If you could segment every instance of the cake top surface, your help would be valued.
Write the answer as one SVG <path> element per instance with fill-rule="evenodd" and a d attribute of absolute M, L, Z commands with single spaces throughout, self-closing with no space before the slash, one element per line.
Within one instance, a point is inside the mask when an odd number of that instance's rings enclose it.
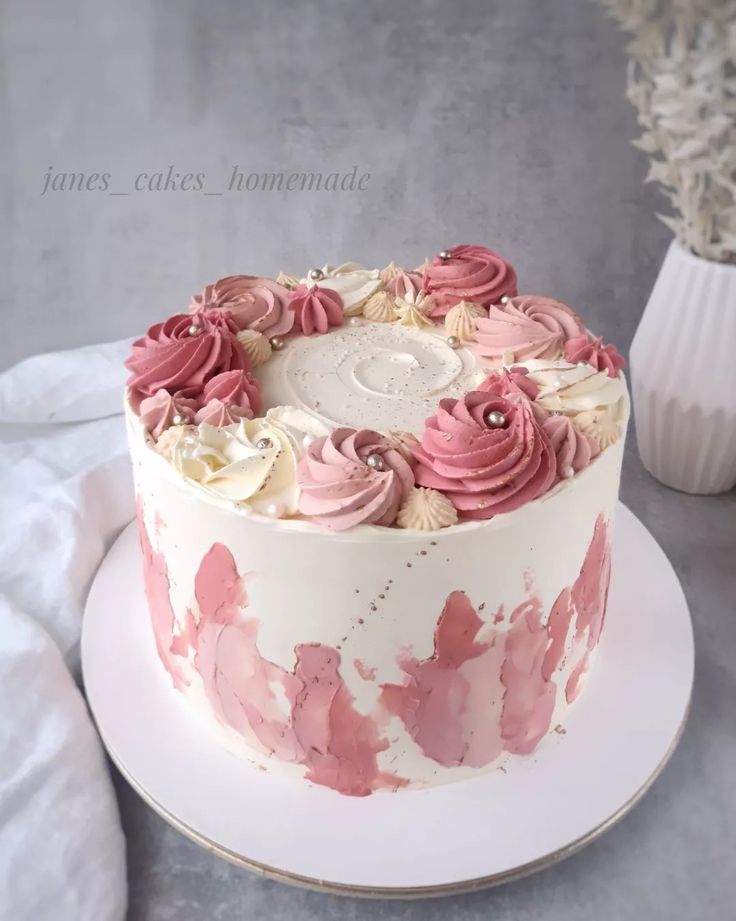
<path fill-rule="evenodd" d="M 129 359 L 128 404 L 139 436 L 189 484 L 239 507 L 274 518 L 302 518 L 339 532 L 363 524 L 431 530 L 511 512 L 574 477 L 622 436 L 628 407 L 622 359 L 616 349 L 591 335 L 576 312 L 551 297 L 518 294 L 516 272 L 506 260 L 486 247 L 463 245 L 442 252 L 416 270 L 391 264 L 378 271 L 355 263 L 311 269 L 303 276 L 228 276 L 193 297 L 188 311 L 158 323 L 134 343 Z"/>

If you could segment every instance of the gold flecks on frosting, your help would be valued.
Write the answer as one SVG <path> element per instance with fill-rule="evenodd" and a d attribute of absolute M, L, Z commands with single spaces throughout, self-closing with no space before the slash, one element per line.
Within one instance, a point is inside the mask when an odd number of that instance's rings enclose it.
<path fill-rule="evenodd" d="M 619 439 L 621 432 L 620 425 L 608 410 L 603 407 L 577 413 L 572 419 L 573 424 L 582 431 L 595 440 L 601 450 L 605 450 Z"/>
<path fill-rule="evenodd" d="M 395 307 L 398 318 L 398 323 L 403 326 L 418 329 L 430 328 L 434 325 L 428 314 L 434 304 L 429 296 L 419 294 L 416 298 L 396 298 Z"/>
<path fill-rule="evenodd" d="M 245 328 L 237 333 L 237 337 L 254 368 L 265 363 L 271 357 L 272 351 L 272 347 L 268 338 L 258 331 Z"/>
<path fill-rule="evenodd" d="M 393 280 L 404 271 L 403 269 L 392 260 L 390 263 L 379 272 L 379 276 L 384 284 L 387 284 Z"/>
<path fill-rule="evenodd" d="M 288 274 L 280 271 L 276 278 L 276 282 L 290 290 L 294 290 L 300 285 L 300 281 L 298 276 Z"/>
<path fill-rule="evenodd" d="M 433 531 L 456 524 L 458 520 L 458 515 L 457 511 L 449 499 L 437 490 L 423 487 L 414 487 L 405 500 L 399 511 L 396 522 L 399 528 L 428 531 Z"/>
<path fill-rule="evenodd" d="M 366 319 L 373 322 L 394 322 L 397 318 L 397 313 L 394 304 L 394 299 L 389 292 L 385 290 L 381 290 L 372 295 L 365 304 L 363 310 L 363 314 Z"/>
<path fill-rule="evenodd" d="M 473 340 L 475 332 L 475 322 L 476 318 L 485 314 L 484 308 L 477 304 L 463 300 L 449 310 L 445 318 L 445 329 L 448 336 L 455 336 L 463 342 L 468 342 Z"/>
<path fill-rule="evenodd" d="M 388 440 L 395 449 L 399 451 L 406 460 L 412 461 L 412 447 L 419 445 L 419 439 L 411 432 L 394 430 L 388 432 L 386 436 Z"/>

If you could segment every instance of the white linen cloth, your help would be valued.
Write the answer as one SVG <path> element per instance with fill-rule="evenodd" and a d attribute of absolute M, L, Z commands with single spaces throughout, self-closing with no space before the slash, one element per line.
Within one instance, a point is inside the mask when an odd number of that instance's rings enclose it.
<path fill-rule="evenodd" d="M 79 644 L 83 606 L 92 577 L 111 542 L 133 515 L 133 498 L 122 413 L 123 362 L 131 343 L 126 341 L 33 357 L 0 374 L 0 731 L 0 920 L 8 921 L 122 921 L 126 908 L 125 849 L 115 798 L 100 743 L 79 690 Z"/>

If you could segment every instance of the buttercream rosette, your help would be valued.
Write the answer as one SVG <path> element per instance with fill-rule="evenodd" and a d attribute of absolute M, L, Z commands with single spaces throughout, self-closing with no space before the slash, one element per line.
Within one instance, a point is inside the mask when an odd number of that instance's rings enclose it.
<path fill-rule="evenodd" d="M 625 366 L 625 360 L 612 344 L 603 345 L 602 337 L 590 338 L 586 334 L 570 339 L 565 343 L 564 352 L 565 359 L 572 363 L 586 362 L 598 371 L 604 371 L 611 377 L 615 379 Z"/>
<path fill-rule="evenodd" d="M 173 395 L 161 388 L 154 395 L 143 399 L 140 404 L 139 413 L 140 420 L 144 428 L 155 440 L 159 439 L 165 430 L 176 424 L 187 424 L 193 422 L 197 409 L 197 400 L 185 398 L 179 391 Z"/>
<path fill-rule="evenodd" d="M 566 305 L 552 298 L 533 295 L 511 297 L 504 303 L 491 306 L 487 317 L 476 318 L 475 349 L 481 357 L 489 359 L 494 363 L 506 365 L 537 358 L 556 359 L 561 356 L 566 342 L 585 334 L 585 327 L 579 317 Z"/>
<path fill-rule="evenodd" d="M 289 307 L 293 311 L 299 328 L 303 334 L 309 336 L 315 333 L 326 334 L 329 328 L 341 325 L 343 321 L 343 304 L 342 299 L 338 293 L 328 288 L 322 288 L 315 284 L 309 286 L 301 284 L 291 295 Z"/>
<path fill-rule="evenodd" d="M 483 246 L 463 244 L 451 248 L 447 253 L 448 259 L 438 255 L 424 268 L 423 289 L 432 296 L 434 304 L 433 316 L 445 316 L 450 308 L 463 301 L 469 301 L 487 307 L 505 297 L 517 294 L 517 279 L 515 269 L 499 254 Z"/>
<path fill-rule="evenodd" d="M 200 408 L 197 413 L 195 420 L 197 424 L 206 423 L 215 426 L 223 426 L 230 425 L 243 418 L 251 418 L 260 413 L 262 406 L 260 387 L 257 381 L 250 372 L 232 371 L 219 374 L 205 385 Z"/>
<path fill-rule="evenodd" d="M 250 371 L 250 364 L 241 344 L 236 339 L 237 328 L 231 317 L 224 312 L 208 310 L 191 315 L 178 314 L 151 327 L 146 335 L 133 343 L 131 354 L 125 363 L 131 373 L 127 383 L 137 400 L 154 394 L 161 389 L 187 397 L 199 398 L 206 383 L 220 373 L 235 370 Z"/>
<path fill-rule="evenodd" d="M 557 477 L 568 479 L 589 465 L 592 460 L 600 453 L 600 447 L 595 439 L 575 426 L 569 418 L 563 415 L 550 415 L 542 424 L 542 429 L 548 437 L 556 458 Z"/>
<path fill-rule="evenodd" d="M 412 451 L 416 460 L 415 476 L 417 484 L 439 490 L 449 498 L 463 519 L 488 519 L 497 514 L 514 510 L 546 493 L 556 480 L 556 459 L 548 438 L 536 420 L 528 400 L 513 401 L 485 392 L 473 391 L 461 399 L 441 399 L 437 414 L 427 421 L 420 445 Z M 493 424 L 499 418 L 503 419 L 503 425 Z"/>
<path fill-rule="evenodd" d="M 308 448 L 297 469 L 297 475 L 300 488 L 299 511 L 321 525 L 337 531 L 345 530 L 359 524 L 392 525 L 404 500 L 414 485 L 414 476 L 411 465 L 386 437 L 372 430 L 358 430 L 342 427 L 333 431 L 329 436 L 317 439 Z M 370 463 L 375 457 L 374 466 Z"/>
<path fill-rule="evenodd" d="M 292 328 L 295 316 L 288 308 L 290 292 L 287 288 L 272 279 L 258 276 L 242 275 L 233 275 L 221 279 L 205 287 L 202 293 L 193 297 L 190 309 L 195 312 L 205 308 L 226 311 L 231 315 L 238 329 L 253 329 L 270 337 L 286 335 Z"/>

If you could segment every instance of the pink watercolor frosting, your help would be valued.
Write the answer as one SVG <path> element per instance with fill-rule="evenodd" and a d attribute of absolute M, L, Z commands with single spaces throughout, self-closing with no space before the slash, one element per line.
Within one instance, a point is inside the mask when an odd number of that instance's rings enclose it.
<path fill-rule="evenodd" d="M 559 301 L 546 297 L 525 295 L 511 298 L 504 303 L 490 307 L 488 317 L 477 317 L 476 322 L 477 353 L 483 357 L 507 364 L 536 358 L 555 359 L 560 357 L 567 340 L 583 335 L 585 331 L 582 321 L 569 307 Z"/>
<path fill-rule="evenodd" d="M 242 418 L 252 418 L 260 413 L 262 408 L 262 401 L 259 383 L 249 371 L 229 371 L 216 376 L 205 385 L 201 402 L 201 406 L 196 415 L 197 425 L 205 422 L 214 426 L 223 426 L 232 424 Z"/>
<path fill-rule="evenodd" d="M 542 424 L 542 428 L 549 440 L 556 458 L 557 477 L 568 478 L 588 466 L 593 458 L 600 454 L 600 448 L 596 441 L 586 433 L 577 428 L 567 416 L 561 414 L 549 416 Z"/>
<path fill-rule="evenodd" d="M 193 422 L 197 409 L 197 404 L 195 400 L 186 398 L 179 393 L 172 395 L 162 388 L 152 396 L 142 400 L 139 409 L 139 416 L 143 426 L 155 439 L 159 438 L 164 431 L 174 424 L 189 424 Z"/>
<path fill-rule="evenodd" d="M 222 372 L 250 370 L 250 363 L 236 336 L 237 329 L 230 316 L 216 311 L 204 311 L 194 315 L 179 314 L 151 327 L 146 335 L 133 343 L 132 352 L 125 364 L 131 372 L 127 384 L 138 397 L 152 396 L 161 389 L 173 393 L 180 392 L 184 397 L 198 398 L 207 382 Z"/>
<path fill-rule="evenodd" d="M 544 494 L 555 481 L 556 471 L 555 455 L 546 435 L 540 427 L 527 400 L 514 401 L 489 393 L 475 391 L 458 400 L 446 399 L 441 401 L 436 415 L 427 420 L 420 445 L 412 449 L 418 464 L 415 470 L 416 484 L 440 490 L 452 501 L 463 519 L 488 519 L 499 513 L 511 511 Z M 489 420 L 490 414 L 497 414 L 503 425 L 493 426 Z"/>
<path fill-rule="evenodd" d="M 612 344 L 603 345 L 601 336 L 591 340 L 586 333 L 568 340 L 564 347 L 564 358 L 572 363 L 585 362 L 589 364 L 599 371 L 606 371 L 610 377 L 616 378 L 625 365 L 625 360 Z"/>
<path fill-rule="evenodd" d="M 482 246 L 463 244 L 449 250 L 449 260 L 437 255 L 426 268 L 423 280 L 423 287 L 432 296 L 436 305 L 432 316 L 444 316 L 451 307 L 464 300 L 487 307 L 498 301 L 504 296 L 514 296 L 517 291 L 517 280 L 515 271 L 509 263 L 495 252 Z"/>
<path fill-rule="evenodd" d="M 152 547 L 139 501 L 138 518 L 144 561 L 145 584 L 156 648 L 175 688 L 186 689 L 192 677 L 186 662 L 192 663 L 217 720 L 239 734 L 248 745 L 275 759 L 304 766 L 306 778 L 348 795 L 364 796 L 380 789 L 396 789 L 409 781 L 379 768 L 377 755 L 388 748 L 387 716 L 398 717 L 423 755 L 443 766 L 485 767 L 502 753 L 529 754 L 549 730 L 566 658 L 571 660 L 564 692 L 568 702 L 577 695 L 603 626 L 610 573 L 610 545 L 606 520 L 600 515 L 577 579 L 560 592 L 547 615 L 531 584 L 524 585 L 528 595 L 505 617 L 502 607 L 484 620 L 463 591 L 450 592 L 436 625 L 433 654 L 420 660 L 407 648 L 397 658 L 404 680 L 381 686 L 379 700 L 371 712 L 361 714 L 340 673 L 341 658 L 337 649 L 317 642 L 296 645 L 294 666 L 290 669 L 264 658 L 258 647 L 259 622 L 249 611 L 248 595 L 231 552 L 218 542 L 203 556 L 192 583 L 197 612 L 187 611 L 185 623 L 177 627 L 170 599 L 170 586 L 165 558 Z M 368 681 L 376 673 L 354 663 Z"/>
<path fill-rule="evenodd" d="M 414 485 L 414 476 L 411 465 L 386 437 L 374 431 L 338 428 L 328 436 L 317 439 L 312 443 L 298 465 L 297 475 L 301 493 L 299 501 L 299 511 L 328 528 L 343 530 L 359 524 L 391 525 L 395 520 L 400 506 Z M 369 465 L 374 458 L 378 466 Z"/>
<path fill-rule="evenodd" d="M 327 333 L 329 327 L 335 327 L 341 325 L 343 321 L 343 303 L 340 294 L 328 288 L 321 288 L 316 285 L 309 286 L 302 284 L 291 295 L 289 307 L 295 314 L 296 322 L 303 333 L 308 336 L 314 333 L 323 334 Z"/>
<path fill-rule="evenodd" d="M 191 307 L 193 311 L 208 308 L 229 311 L 240 330 L 247 328 L 255 330 L 270 337 L 284 335 L 293 329 L 294 315 L 288 308 L 290 291 L 270 278 L 245 275 L 236 275 L 223 278 L 205 287 L 202 293 L 193 297 Z"/>

